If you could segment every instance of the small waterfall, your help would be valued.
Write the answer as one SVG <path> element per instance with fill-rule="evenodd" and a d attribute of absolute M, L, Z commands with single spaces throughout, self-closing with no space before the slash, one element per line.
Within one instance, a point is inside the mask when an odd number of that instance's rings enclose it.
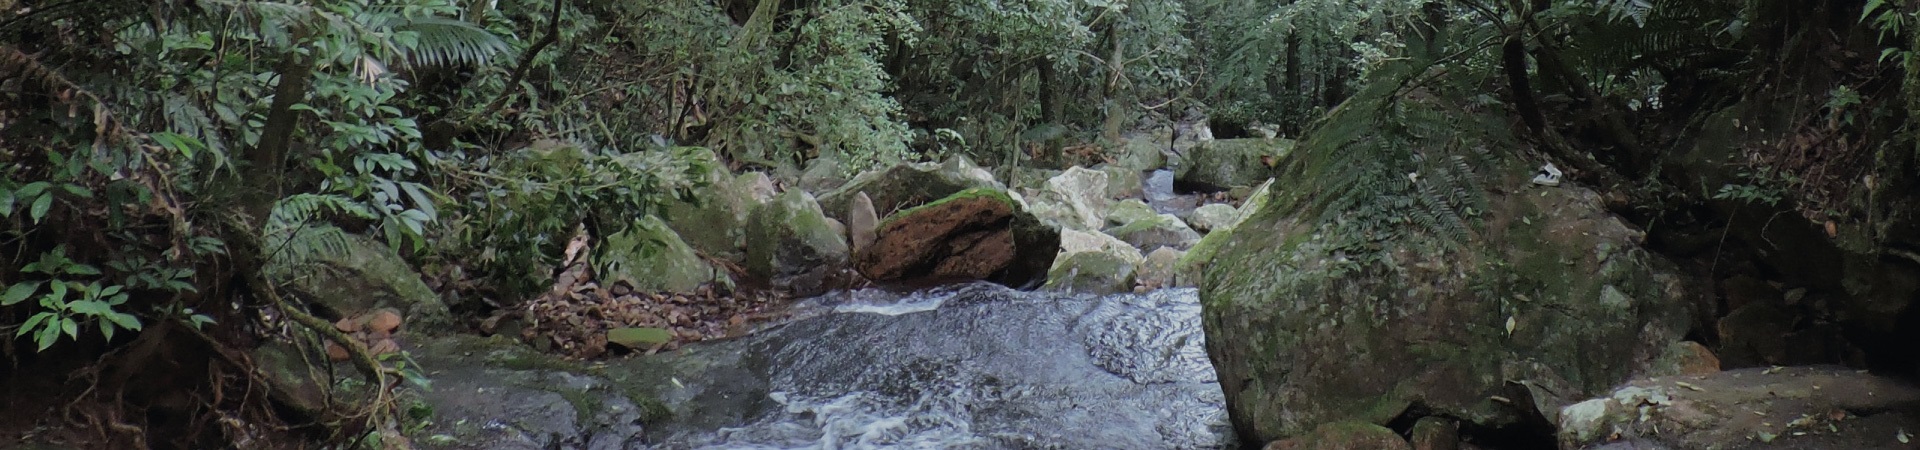
<path fill-rule="evenodd" d="M 679 352 L 623 363 L 660 390 L 660 397 L 677 411 L 675 418 L 649 431 L 650 444 L 663 449 L 822 449 L 937 448 L 1186 449 L 1227 448 L 1233 444 L 1222 394 L 1204 352 L 1196 290 L 1188 288 L 1100 297 L 1019 291 L 980 282 L 901 295 L 872 289 L 838 293 L 802 302 L 798 319 L 747 337 L 696 345 Z"/>

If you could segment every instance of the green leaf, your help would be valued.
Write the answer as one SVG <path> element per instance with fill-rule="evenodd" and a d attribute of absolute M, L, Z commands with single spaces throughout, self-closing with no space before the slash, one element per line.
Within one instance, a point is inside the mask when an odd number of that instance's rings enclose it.
<path fill-rule="evenodd" d="M 102 323 L 100 327 L 105 338 L 110 341 L 112 340 L 115 328 L 112 324 L 108 323 Z"/>
<path fill-rule="evenodd" d="M 123 289 L 123 287 L 119 285 L 112 285 L 100 291 L 100 296 L 105 297 L 112 296 L 115 294 L 120 293 Z"/>
<path fill-rule="evenodd" d="M 630 348 L 637 349 L 648 347 L 655 344 L 664 343 L 672 340 L 673 334 L 668 330 L 662 328 L 648 327 L 630 327 L 612 329 L 607 332 L 607 341 Z"/>
<path fill-rule="evenodd" d="M 0 192 L 0 217 L 10 217 L 16 204 L 16 196 L 14 192 Z"/>
<path fill-rule="evenodd" d="M 23 199 L 38 196 L 51 186 L 48 182 L 42 181 L 27 184 L 14 193 L 18 197 Z"/>
<path fill-rule="evenodd" d="M 39 224 L 43 219 L 51 206 L 53 198 L 50 194 L 43 193 L 32 203 L 30 211 L 30 218 L 35 224 Z"/>
<path fill-rule="evenodd" d="M 3 295 L 0 295 L 0 306 L 9 306 L 26 300 L 38 289 L 42 282 L 38 281 L 21 283 L 9 286 Z"/>
<path fill-rule="evenodd" d="M 137 317 L 129 314 L 117 312 L 112 312 L 104 316 L 111 322 L 129 330 L 142 330 L 142 324 Z"/>
<path fill-rule="evenodd" d="M 93 198 L 94 196 L 92 191 L 83 186 L 74 184 L 66 184 L 62 186 L 62 188 L 73 195 L 85 198 Z"/>
<path fill-rule="evenodd" d="M 39 333 L 35 336 L 35 340 L 38 345 L 37 351 L 44 351 L 57 341 L 61 329 L 51 323 L 60 319 L 56 319 L 50 320 L 46 326 L 42 327 Z"/>
<path fill-rule="evenodd" d="M 98 269 L 90 265 L 84 264 L 74 264 L 65 268 L 64 272 L 73 275 L 99 275 L 102 273 Z"/>
<path fill-rule="evenodd" d="M 78 340 L 78 324 L 70 317 L 64 317 L 60 319 L 60 330 L 72 338 Z"/>
<path fill-rule="evenodd" d="M 30 317 L 16 333 L 16 337 L 23 335 L 34 330 L 36 326 L 49 319 L 55 317 L 54 313 L 50 312 L 41 312 Z"/>

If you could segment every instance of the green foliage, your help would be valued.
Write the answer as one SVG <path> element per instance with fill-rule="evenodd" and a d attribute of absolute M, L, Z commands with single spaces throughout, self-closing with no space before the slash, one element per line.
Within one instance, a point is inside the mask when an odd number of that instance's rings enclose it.
<path fill-rule="evenodd" d="M 1285 3 L 1244 0 L 1207 0 L 1190 3 L 1199 27 L 1196 39 L 1207 52 L 1204 101 L 1229 113 L 1224 119 L 1236 123 L 1264 122 L 1288 124 L 1295 131 L 1343 98 L 1341 92 L 1353 92 L 1370 81 L 1366 74 L 1382 62 L 1405 56 L 1408 34 L 1424 9 L 1422 0 L 1299 0 Z"/>

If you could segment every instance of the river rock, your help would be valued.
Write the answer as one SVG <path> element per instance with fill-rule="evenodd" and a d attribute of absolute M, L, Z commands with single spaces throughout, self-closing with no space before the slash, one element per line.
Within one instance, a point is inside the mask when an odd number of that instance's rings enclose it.
<path fill-rule="evenodd" d="M 869 279 L 878 282 L 918 283 L 928 281 L 983 280 L 1014 287 L 1028 287 L 1044 282 L 1060 246 L 1060 232 L 1023 210 L 1019 203 L 1002 191 L 991 189 L 969 189 L 940 200 L 891 215 L 880 225 L 875 244 L 854 257 L 854 268 Z"/>
<path fill-rule="evenodd" d="M 1137 199 L 1126 199 L 1115 203 L 1109 209 L 1105 217 L 1105 227 L 1115 227 L 1143 220 L 1148 220 L 1160 214 L 1144 201 Z"/>
<path fill-rule="evenodd" d="M 1295 141 L 1287 139 L 1223 139 L 1203 142 L 1188 151 L 1185 160 L 1175 168 L 1176 179 L 1184 184 L 1200 186 L 1217 190 L 1226 190 L 1235 186 L 1251 186 L 1259 184 L 1277 174 L 1270 162 L 1285 158 L 1295 146 Z"/>
<path fill-rule="evenodd" d="M 1080 252 L 1065 255 L 1057 260 L 1049 273 L 1045 288 L 1049 289 L 1103 295 L 1131 291 L 1135 283 L 1137 264 L 1115 253 L 1105 252 Z"/>
<path fill-rule="evenodd" d="M 1458 423 L 1449 419 L 1433 416 L 1421 417 L 1416 421 L 1411 431 L 1409 441 L 1413 450 L 1457 450 L 1460 446 Z"/>
<path fill-rule="evenodd" d="M 961 191 L 973 188 L 1005 189 L 990 173 L 962 156 L 955 156 L 942 163 L 904 163 L 860 174 L 841 186 L 818 196 L 820 206 L 832 215 L 845 214 L 856 193 L 866 192 L 881 216 L 944 198 Z"/>
<path fill-rule="evenodd" d="M 1105 252 L 1114 254 L 1137 266 L 1144 263 L 1144 257 L 1138 249 L 1127 243 L 1111 236 L 1095 231 L 1086 231 L 1063 229 L 1061 233 L 1060 256 L 1083 252 Z"/>
<path fill-rule="evenodd" d="M 1158 214 L 1153 216 L 1132 221 L 1128 223 L 1103 230 L 1103 232 L 1127 242 L 1144 251 L 1149 251 L 1162 247 L 1170 247 L 1183 250 L 1189 248 L 1203 237 L 1173 214 Z"/>
<path fill-rule="evenodd" d="M 833 287 L 831 281 L 833 275 L 844 268 L 849 258 L 848 245 L 843 235 L 835 230 L 812 196 L 801 190 L 789 190 L 753 212 L 748 224 L 746 270 L 756 281 L 798 296 L 816 296 Z"/>
<path fill-rule="evenodd" d="M 1482 235 L 1451 246 L 1407 244 L 1386 262 L 1362 263 L 1333 239 L 1353 232 L 1326 220 L 1304 193 L 1279 194 L 1237 227 L 1208 262 L 1201 288 L 1209 353 L 1219 372 L 1235 427 L 1245 439 L 1268 440 L 1300 435 L 1322 424 L 1353 419 L 1383 425 L 1413 407 L 1480 427 L 1505 427 L 1527 420 L 1528 410 L 1492 398 L 1532 397 L 1534 410 L 1554 410 L 1641 374 L 1688 331 L 1690 298 L 1671 263 L 1638 247 L 1642 234 L 1605 210 L 1597 193 L 1579 187 L 1528 188 L 1522 176 L 1489 178 Z M 1323 183 L 1312 172 L 1302 172 L 1280 182 L 1303 187 Z M 1388 262 L 1398 269 L 1366 268 Z"/>
<path fill-rule="evenodd" d="M 596 253 L 596 267 L 601 267 L 605 282 L 623 282 L 634 289 L 646 292 L 693 292 L 705 283 L 719 281 L 726 278 L 725 274 L 716 270 L 671 228 L 657 217 L 647 216 L 640 219 L 629 229 L 607 236 Z M 728 281 L 721 284 L 732 284 Z"/>
<path fill-rule="evenodd" d="M 736 180 L 737 185 L 742 188 L 755 205 L 767 203 L 780 193 L 769 176 L 763 172 L 747 172 L 739 175 Z"/>
<path fill-rule="evenodd" d="M 1275 181 L 1271 179 L 1254 188 L 1238 209 L 1235 217 L 1227 226 L 1218 226 L 1210 231 L 1202 239 L 1186 252 L 1176 270 L 1179 278 L 1196 284 L 1201 279 L 1203 269 L 1210 263 L 1220 248 L 1230 240 L 1233 228 L 1246 221 L 1256 212 L 1264 208 L 1271 198 L 1270 192 Z"/>
<path fill-rule="evenodd" d="M 1179 287 L 1191 287 L 1191 281 L 1179 278 L 1175 269 L 1186 252 L 1169 247 L 1161 247 L 1146 255 L 1144 264 L 1142 265 L 1136 278 L 1139 285 L 1149 289 Z"/>
<path fill-rule="evenodd" d="M 678 235 L 677 239 L 699 252 L 737 262 L 743 255 L 741 248 L 745 221 L 756 203 L 751 186 L 745 185 L 728 171 L 725 164 L 711 150 L 704 148 L 682 148 L 683 159 L 695 161 L 705 172 L 695 175 L 703 179 L 709 186 L 696 192 L 697 198 L 689 201 L 677 200 L 667 203 L 665 211 L 666 224 Z"/>
<path fill-rule="evenodd" d="M 283 252 L 269 260 L 266 270 L 268 276 L 283 283 L 293 292 L 323 308 L 323 317 L 343 317 L 380 308 L 392 308 L 401 312 L 411 328 L 435 330 L 452 324 L 448 306 L 425 283 L 411 265 L 387 245 L 368 236 L 350 233 L 331 226 L 312 226 L 300 229 L 291 236 L 293 240 L 315 250 L 302 252 Z M 280 240 L 269 241 L 270 248 L 279 248 Z"/>
<path fill-rule="evenodd" d="M 1558 438 L 1563 449 L 1634 448 L 1714 449 L 1721 448 L 1866 449 L 1913 448 L 1920 422 L 1920 390 L 1910 384 L 1841 367 L 1823 366 L 1737 369 L 1704 376 L 1673 376 L 1634 380 L 1607 393 L 1557 410 Z"/>
<path fill-rule="evenodd" d="M 1172 141 L 1165 130 L 1154 133 L 1130 138 L 1120 144 L 1117 153 L 1117 159 L 1113 165 L 1140 171 L 1155 170 L 1166 166 L 1167 160 L 1164 152 Z"/>
<path fill-rule="evenodd" d="M 1099 169 L 1108 175 L 1108 183 L 1107 196 L 1111 199 L 1138 198 L 1144 196 L 1144 178 L 1141 170 L 1115 165 L 1106 165 Z"/>
<path fill-rule="evenodd" d="M 1188 219 L 1189 225 L 1197 231 L 1208 232 L 1212 230 L 1230 227 L 1236 222 L 1240 212 L 1231 205 L 1217 203 L 1200 206 L 1191 213 Z"/>
<path fill-rule="evenodd" d="M 420 427 L 407 427 L 405 433 L 413 442 L 435 448 L 467 450 L 535 450 L 561 448 L 587 450 L 612 450 L 641 447 L 647 425 L 669 415 L 661 403 L 588 369 L 584 364 L 537 352 L 502 335 L 489 338 L 463 335 L 432 340 L 409 349 L 421 370 L 432 374 L 432 389 L 418 389 L 406 384 L 401 390 L 432 412 L 432 418 Z"/>
<path fill-rule="evenodd" d="M 1369 423 L 1353 421 L 1326 424 L 1316 428 L 1308 435 L 1271 442 L 1263 449 L 1268 450 L 1411 450 L 1410 444 L 1392 430 L 1385 427 Z"/>
<path fill-rule="evenodd" d="M 814 158 L 809 161 L 799 177 L 798 186 L 809 192 L 827 192 L 846 184 L 845 169 L 838 159 L 824 154 L 822 157 Z"/>
<path fill-rule="evenodd" d="M 1088 230 L 1099 229 L 1105 222 L 1105 213 L 1110 202 L 1106 196 L 1109 181 L 1107 173 L 1075 166 L 1047 180 L 1045 186 L 1027 199 L 1034 215 L 1046 222 L 1065 228 Z"/>

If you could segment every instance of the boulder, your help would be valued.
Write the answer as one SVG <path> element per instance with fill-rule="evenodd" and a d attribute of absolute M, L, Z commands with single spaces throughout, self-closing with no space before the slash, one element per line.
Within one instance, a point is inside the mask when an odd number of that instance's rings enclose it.
<path fill-rule="evenodd" d="M 1144 263 L 1144 258 L 1139 250 L 1126 242 L 1097 231 L 1083 231 L 1067 229 L 1062 229 L 1061 234 L 1060 256 L 1064 257 L 1071 254 L 1085 252 L 1105 252 L 1114 254 L 1137 266 Z"/>
<path fill-rule="evenodd" d="M 1154 208 L 1143 201 L 1138 199 L 1127 199 L 1115 203 L 1109 208 L 1105 216 L 1105 225 L 1098 228 L 1112 227 L 1124 225 L 1138 221 L 1151 219 L 1159 214 Z"/>
<path fill-rule="evenodd" d="M 1138 198 L 1144 196 L 1144 178 L 1141 170 L 1115 165 L 1106 165 L 1099 169 L 1108 175 L 1108 187 L 1106 195 L 1111 199 Z"/>
<path fill-rule="evenodd" d="M 847 212 L 847 223 L 850 246 L 852 253 L 857 254 L 877 240 L 876 234 L 879 222 L 875 208 L 867 195 L 863 192 L 856 195 Z"/>
<path fill-rule="evenodd" d="M 1553 410 L 1642 374 L 1687 333 L 1691 321 L 1690 298 L 1671 263 L 1638 247 L 1642 234 L 1605 210 L 1599 195 L 1578 187 L 1542 188 L 1526 186 L 1526 167 L 1502 166 L 1485 182 L 1483 226 L 1454 242 L 1424 231 L 1396 239 L 1390 252 L 1370 252 L 1339 244 L 1367 237 L 1346 222 L 1329 220 L 1307 193 L 1275 193 L 1207 257 L 1200 293 L 1209 354 L 1218 372 L 1231 420 L 1243 439 L 1262 441 L 1302 435 L 1323 424 L 1351 420 L 1383 425 L 1412 408 L 1461 421 L 1464 426 L 1499 428 L 1524 423 L 1530 409 Z M 1303 171 L 1279 182 L 1303 187 L 1328 182 L 1315 172 Z M 1531 398 L 1533 405 L 1517 405 L 1495 399 Z"/>
<path fill-rule="evenodd" d="M 1175 179 L 1184 184 L 1209 188 L 1213 190 L 1226 190 L 1235 186 L 1251 186 L 1259 184 L 1276 175 L 1273 162 L 1286 157 L 1295 146 L 1295 141 L 1287 139 L 1223 139 L 1203 142 L 1188 151 L 1184 160 L 1175 169 Z"/>
<path fill-rule="evenodd" d="M 878 170 L 862 173 L 843 185 L 819 196 L 820 206 L 831 215 L 845 214 L 856 193 L 865 191 L 881 216 L 931 202 L 971 188 L 1005 189 L 990 173 L 961 156 L 955 156 L 942 163 L 905 163 Z"/>
<path fill-rule="evenodd" d="M 1756 448 L 1828 449 L 1913 448 L 1920 423 L 1920 389 L 1911 384 L 1840 367 L 1823 366 L 1737 369 L 1704 376 L 1670 376 L 1635 380 L 1596 397 L 1554 411 L 1561 449 L 1637 448 L 1712 449 Z"/>
<path fill-rule="evenodd" d="M 1131 291 L 1135 283 L 1135 276 L 1137 264 L 1122 256 L 1112 252 L 1089 251 L 1068 254 L 1056 260 L 1048 275 L 1047 289 L 1103 295 Z"/>
<path fill-rule="evenodd" d="M 763 204 L 769 201 L 779 193 L 771 178 L 765 172 L 747 172 L 739 175 L 736 179 L 737 186 L 740 186 L 747 195 L 755 204 Z"/>
<path fill-rule="evenodd" d="M 1140 286 L 1150 289 L 1180 287 L 1191 287 L 1192 280 L 1182 278 L 1177 275 L 1176 268 L 1185 252 L 1169 247 L 1161 247 L 1146 255 L 1144 264 L 1140 268 L 1136 277 L 1137 282 Z"/>
<path fill-rule="evenodd" d="M 1020 288 L 1035 286 L 1044 281 L 1060 247 L 1060 232 L 1023 210 L 1018 202 L 1001 190 L 976 188 L 963 191 L 943 199 L 891 215 L 881 223 L 874 244 L 854 257 L 854 268 L 867 278 L 876 282 L 907 283 L 983 280 Z"/>
<path fill-rule="evenodd" d="M 1144 251 L 1149 251 L 1162 247 L 1171 247 L 1183 250 L 1190 248 L 1201 239 L 1201 235 L 1172 214 L 1158 214 L 1156 215 L 1106 229 L 1103 232 L 1127 242 Z"/>
<path fill-rule="evenodd" d="M 808 162 L 805 169 L 800 173 L 797 186 L 809 192 L 827 192 L 846 184 L 845 169 L 838 159 L 824 155 Z"/>
<path fill-rule="evenodd" d="M 1101 228 L 1105 222 L 1105 214 L 1110 202 L 1106 196 L 1108 185 L 1107 173 L 1075 166 L 1049 179 L 1044 186 L 1027 200 L 1034 214 L 1042 220 L 1064 229 L 1092 230 Z"/>
<path fill-rule="evenodd" d="M 597 449 L 637 448 L 647 445 L 645 431 L 671 414 L 660 401 L 640 394 L 640 390 L 611 379 L 604 370 L 589 370 L 586 364 L 537 351 L 504 336 L 485 338 L 469 335 L 458 335 L 428 341 L 408 349 L 421 369 L 432 374 L 432 389 L 419 389 L 403 384 L 401 397 L 432 413 L 431 418 L 405 428 L 404 434 L 418 445 L 429 448 L 488 450 Z"/>
<path fill-rule="evenodd" d="M 1411 450 L 1411 445 L 1392 430 L 1385 427 L 1369 423 L 1354 421 L 1324 424 L 1306 435 L 1272 442 L 1265 446 L 1264 450 Z"/>
<path fill-rule="evenodd" d="M 741 249 L 744 223 L 756 202 L 750 186 L 742 184 L 726 167 L 711 150 L 703 148 L 679 148 L 706 171 L 695 176 L 703 178 L 707 186 L 697 191 L 693 200 L 668 202 L 665 209 L 666 224 L 688 245 L 699 252 L 725 259 L 737 261 L 743 256 Z"/>
<path fill-rule="evenodd" d="M 1171 141 L 1165 131 L 1156 133 L 1130 138 L 1118 144 L 1117 159 L 1112 165 L 1140 171 L 1144 171 L 1158 169 L 1166 166 L 1167 159 L 1164 153 Z"/>
<path fill-rule="evenodd" d="M 1413 450 L 1457 450 L 1460 446 L 1458 423 L 1451 420 L 1433 416 L 1419 418 L 1415 423 L 1410 434 L 1409 441 Z"/>
<path fill-rule="evenodd" d="M 1237 220 L 1239 216 L 1239 211 L 1231 205 L 1218 203 L 1200 206 L 1191 213 L 1188 219 L 1189 225 L 1197 231 L 1204 232 L 1209 232 L 1213 230 L 1231 227 Z"/>
<path fill-rule="evenodd" d="M 265 269 L 268 276 L 285 283 L 291 291 L 321 307 L 323 316 L 337 318 L 382 308 L 392 308 L 402 313 L 412 328 L 439 329 L 452 324 L 448 306 L 425 283 L 411 265 L 387 245 L 370 237 L 346 232 L 333 226 L 313 226 L 303 228 L 292 234 L 292 242 L 306 250 L 278 252 Z M 269 248 L 279 248 L 280 242 L 273 242 Z"/>
<path fill-rule="evenodd" d="M 746 232 L 747 240 L 746 270 L 756 282 L 798 296 L 812 296 L 821 294 L 832 288 L 832 277 L 846 266 L 849 256 L 848 245 L 843 235 L 835 230 L 819 205 L 810 194 L 799 190 L 789 190 L 756 209 L 751 215 Z"/>
<path fill-rule="evenodd" d="M 603 283 L 623 282 L 637 290 L 647 292 L 693 292 L 703 284 L 725 279 L 725 274 L 715 269 L 672 229 L 657 217 L 647 216 L 640 219 L 629 229 L 607 236 L 596 250 L 595 266 L 601 269 Z"/>
<path fill-rule="evenodd" d="M 1216 252 L 1227 242 L 1231 240 L 1232 229 L 1248 219 L 1252 213 L 1263 209 L 1271 197 L 1270 190 L 1273 185 L 1273 180 L 1269 180 L 1254 188 L 1238 210 L 1236 217 L 1227 226 L 1217 226 L 1206 234 L 1203 239 L 1188 250 L 1176 268 L 1179 279 L 1195 284 L 1202 278 L 1202 271 L 1212 260 Z"/>

